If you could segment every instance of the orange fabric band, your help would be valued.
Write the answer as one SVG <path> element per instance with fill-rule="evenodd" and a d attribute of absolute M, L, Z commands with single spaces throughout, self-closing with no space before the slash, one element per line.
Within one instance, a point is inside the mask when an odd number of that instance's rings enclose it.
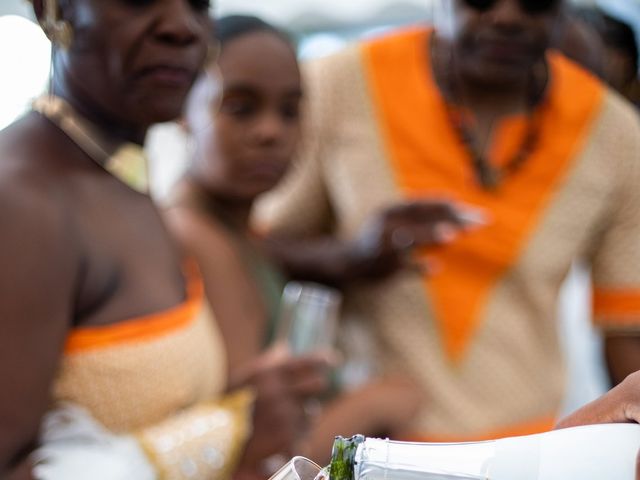
<path fill-rule="evenodd" d="M 491 432 L 488 432 L 475 435 L 461 436 L 455 436 L 431 434 L 423 435 L 418 434 L 409 436 L 401 439 L 407 441 L 432 442 L 444 443 L 485 441 L 518 436 L 531 435 L 546 432 L 552 430 L 556 422 L 555 417 L 548 417 L 508 427 Z"/>
<path fill-rule="evenodd" d="M 141 342 L 154 339 L 191 325 L 197 317 L 198 311 L 202 308 L 204 296 L 204 288 L 200 274 L 194 262 L 189 262 L 184 269 L 187 280 L 186 291 L 186 299 L 182 304 L 165 311 L 121 322 L 111 325 L 95 327 L 83 327 L 75 329 L 68 336 L 64 350 L 64 354 L 71 354 L 134 342 Z"/>
<path fill-rule="evenodd" d="M 640 291 L 636 290 L 612 289 L 601 289 L 597 288 L 594 291 L 593 304 L 594 315 L 598 324 L 605 325 L 612 322 L 618 325 L 640 325 Z"/>

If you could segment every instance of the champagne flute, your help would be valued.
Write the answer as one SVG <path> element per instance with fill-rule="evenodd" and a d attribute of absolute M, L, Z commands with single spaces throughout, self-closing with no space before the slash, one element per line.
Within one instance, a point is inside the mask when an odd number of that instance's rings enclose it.
<path fill-rule="evenodd" d="M 315 283 L 305 282 L 288 282 L 283 292 L 280 309 L 280 317 L 277 332 L 277 339 L 287 344 L 293 355 L 300 355 L 333 349 L 342 299 L 340 292 L 332 288 Z"/>
<path fill-rule="evenodd" d="M 337 327 L 342 301 L 342 295 L 338 290 L 315 283 L 294 281 L 287 284 L 284 289 L 280 309 L 280 321 L 278 327 L 277 339 L 287 345 L 292 355 L 296 356 L 321 352 L 331 352 L 334 347 Z M 306 416 L 310 419 L 316 417 L 322 409 L 322 401 L 317 398 L 308 398 L 304 403 L 303 409 Z"/>
<path fill-rule="evenodd" d="M 304 457 L 296 456 L 290 460 L 271 476 L 269 480 L 314 480 L 321 471 L 320 467 L 312 461 Z"/>

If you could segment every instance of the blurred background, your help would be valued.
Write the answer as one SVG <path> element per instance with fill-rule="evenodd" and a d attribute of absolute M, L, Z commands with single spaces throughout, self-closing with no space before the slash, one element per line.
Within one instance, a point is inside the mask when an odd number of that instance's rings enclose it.
<path fill-rule="evenodd" d="M 298 42 L 299 55 L 303 60 L 333 53 L 354 39 L 378 34 L 396 26 L 429 21 L 439 0 L 318 0 L 219 0 L 215 2 L 214 12 L 217 16 L 233 13 L 248 13 L 259 16 L 288 30 Z M 0 98 L 0 128 L 6 126 L 25 110 L 31 102 L 45 87 L 49 69 L 49 43 L 34 23 L 30 5 L 24 0 L 1 0 L 0 5 L 0 67 L 2 71 Z M 631 24 L 636 29 L 636 35 L 640 40 L 640 0 L 571 0 L 577 5 L 596 5 L 606 12 Z"/>
<path fill-rule="evenodd" d="M 299 55 L 303 60 L 330 54 L 342 48 L 353 39 L 376 35 L 396 26 L 429 21 L 433 14 L 436 0 L 217 0 L 214 10 L 215 14 L 246 13 L 257 15 L 288 30 L 297 41 Z M 50 44 L 33 20 L 29 4 L 23 0 L 0 0 L 0 129 L 5 127 L 28 109 L 32 100 L 46 89 L 49 72 Z M 590 312 L 583 306 L 591 304 L 584 299 L 590 295 L 588 273 L 578 265 L 564 287 L 559 308 L 565 348 L 571 377 L 566 399 L 566 410 L 570 411 L 601 394 L 607 388 L 599 339 L 590 325 Z M 187 141 L 175 125 L 164 125 L 155 128 L 149 139 L 148 149 L 152 164 L 153 194 L 162 199 L 173 182 L 181 173 L 186 155 Z M 631 24 L 640 40 L 640 0 L 584 0 L 573 2 L 583 5 L 596 5 L 609 14 Z"/>
<path fill-rule="evenodd" d="M 303 0 L 219 0 L 215 2 L 214 12 L 217 16 L 233 13 L 248 13 L 259 16 L 288 30 L 298 42 L 299 55 L 303 60 L 333 53 L 354 39 L 379 34 L 385 30 L 400 25 L 429 21 L 439 0 Z M 1 0 L 0 5 L 0 68 L 2 72 L 0 95 L 0 128 L 4 127 L 25 111 L 32 99 L 40 93 L 46 85 L 49 69 L 49 46 L 48 41 L 34 23 L 30 5 L 24 0 Z M 637 38 L 640 39 L 640 0 L 571 0 L 577 5 L 596 5 L 611 15 L 627 22 L 635 28 Z M 158 189 L 163 190 L 163 178 Z"/>

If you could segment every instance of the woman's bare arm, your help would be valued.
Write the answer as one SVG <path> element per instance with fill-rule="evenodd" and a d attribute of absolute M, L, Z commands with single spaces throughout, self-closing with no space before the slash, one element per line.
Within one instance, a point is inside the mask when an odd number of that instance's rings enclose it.
<path fill-rule="evenodd" d="M 64 213 L 44 184 L 28 175 L 8 175 L 4 165 L 0 172 L 0 378 L 0 466 L 1 478 L 25 478 L 29 469 L 23 462 L 37 442 L 40 419 L 50 404 L 51 383 L 59 363 L 62 348 L 73 314 L 76 272 L 76 254 L 68 241 L 69 235 Z"/>

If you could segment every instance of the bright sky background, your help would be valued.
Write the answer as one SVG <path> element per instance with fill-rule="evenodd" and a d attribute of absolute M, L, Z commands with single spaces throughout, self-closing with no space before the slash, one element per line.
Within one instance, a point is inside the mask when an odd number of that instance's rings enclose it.
<path fill-rule="evenodd" d="M 33 99 L 41 94 L 46 88 L 49 73 L 50 55 L 50 44 L 38 25 L 31 21 L 19 16 L 8 15 L 0 17 L 0 80 L 0 129 L 4 128 L 18 116 L 24 112 Z"/>

